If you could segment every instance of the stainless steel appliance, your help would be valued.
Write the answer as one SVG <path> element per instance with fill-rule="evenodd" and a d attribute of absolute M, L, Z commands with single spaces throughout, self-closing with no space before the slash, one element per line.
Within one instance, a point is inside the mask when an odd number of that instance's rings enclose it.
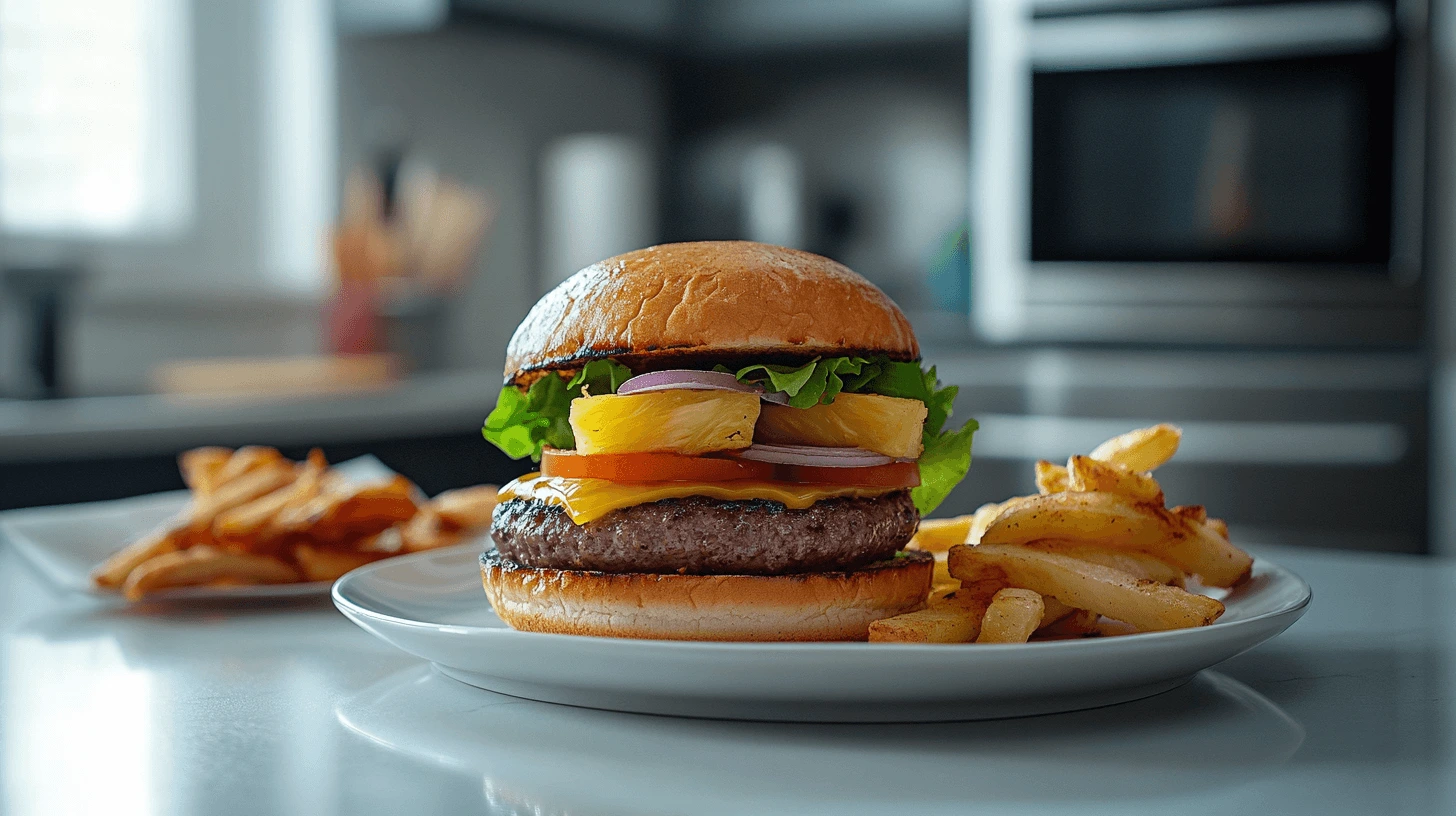
<path fill-rule="evenodd" d="M 1356 0 L 1229 2 L 1186 0 L 986 0 L 972 4 L 972 124 L 973 324 L 980 336 L 993 341 L 1081 341 L 1287 345 L 1416 345 L 1419 341 L 1426 45 L 1424 0 Z"/>

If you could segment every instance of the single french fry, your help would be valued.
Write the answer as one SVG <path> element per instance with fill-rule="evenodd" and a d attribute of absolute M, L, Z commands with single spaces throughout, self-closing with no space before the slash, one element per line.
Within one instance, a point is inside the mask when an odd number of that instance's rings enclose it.
<path fill-rule="evenodd" d="M 137 566 L 129 575 L 123 587 L 123 593 L 128 600 L 135 601 L 163 589 L 206 584 L 267 584 L 296 582 L 300 576 L 293 567 L 278 559 L 268 556 L 229 552 L 205 545 L 198 545 L 188 549 L 159 555 Z"/>
<path fill-rule="evenodd" d="M 1181 438 L 1181 428 L 1165 423 L 1145 428 L 1137 429 L 1108 440 L 1097 446 L 1090 454 L 1092 459 L 1118 464 L 1132 471 L 1143 473 L 1152 471 L 1172 458 L 1178 449 Z"/>
<path fill-rule="evenodd" d="M 1227 524 L 1223 519 L 1213 518 L 1209 518 L 1205 523 L 1208 528 L 1215 534 L 1227 541 L 1229 540 L 1229 530 Z"/>
<path fill-rule="evenodd" d="M 1044 495 L 1069 490 L 1069 475 L 1066 467 L 1044 460 L 1038 460 L 1035 464 L 1035 478 L 1039 493 Z"/>
<path fill-rule="evenodd" d="M 1039 540 L 1023 545 L 1031 548 L 1058 553 L 1125 572 L 1135 577 L 1173 586 L 1185 587 L 1186 577 L 1182 570 L 1149 554 L 1135 550 L 1119 550 L 1059 540 Z"/>
<path fill-rule="evenodd" d="M 465 533 L 454 530 L 443 529 L 440 518 L 432 508 L 424 507 L 415 516 L 398 528 L 401 536 L 401 552 L 416 552 L 459 544 L 465 539 Z"/>
<path fill-rule="evenodd" d="M 1014 499 L 1005 503 L 987 503 L 978 508 L 971 517 L 971 523 L 965 538 L 962 543 L 973 545 L 978 543 L 985 531 L 1001 512 L 1004 508 L 1016 500 Z"/>
<path fill-rule="evenodd" d="M 1100 618 L 1094 625 L 1094 631 L 1099 635 L 1105 637 L 1121 636 L 1138 633 L 1138 628 L 1122 621 L 1104 618 Z"/>
<path fill-rule="evenodd" d="M 873 643 L 966 643 L 974 639 L 979 624 L 973 613 L 953 604 L 925 609 L 875 621 L 870 624 L 868 640 Z"/>
<path fill-rule="evenodd" d="M 1064 637 L 1080 637 L 1089 635 L 1097 632 L 1097 625 L 1100 619 L 1098 614 L 1089 610 L 1078 609 L 1037 631 L 1046 635 Z"/>
<path fill-rule="evenodd" d="M 203 447 L 186 451 L 178 456 L 178 465 L 184 482 L 193 493 L 200 496 L 209 494 L 216 488 L 218 474 L 234 453 L 231 449 L 219 447 Z"/>
<path fill-rule="evenodd" d="M 1025 643 L 1038 628 L 1045 610 L 1041 594 L 1030 589 L 1008 588 L 997 591 L 986 611 L 976 643 Z"/>
<path fill-rule="evenodd" d="M 295 546 L 293 550 L 294 559 L 305 580 L 312 581 L 333 581 L 350 571 L 366 564 L 387 556 L 387 553 L 362 550 L 347 550 L 319 547 L 304 543 Z"/>
<path fill-rule="evenodd" d="M 980 544 L 1024 544 L 1043 539 L 1058 539 L 1108 548 L 1137 550 L 1151 554 L 1190 574 L 1198 575 L 1207 586 L 1231 587 L 1249 575 L 1253 559 L 1204 524 L 1193 523 L 1156 505 L 1137 502 L 1117 494 L 1064 492 L 1050 495 L 1027 497 L 1008 504 L 980 538 Z"/>
<path fill-rule="evenodd" d="M 1209 625 L 1223 613 L 1224 606 L 1217 600 L 1146 580 L 1140 580 L 1121 571 L 1076 559 L 1069 556 L 1016 546 L 984 543 L 976 547 L 957 546 L 950 551 L 950 572 L 964 581 L 979 578 L 986 567 L 998 568 L 1011 586 L 1033 590 L 1043 595 L 1050 595 L 1071 606 L 1130 623 L 1142 630 L 1152 631 Z"/>
<path fill-rule="evenodd" d="M 312 499 L 300 505 L 288 507 L 277 517 L 276 525 L 279 532 L 306 534 L 315 541 L 336 542 L 375 535 L 413 517 L 418 509 L 414 495 L 415 489 L 408 479 L 398 476 L 386 481 L 357 485 L 334 482 Z"/>
<path fill-rule="evenodd" d="M 491 525 L 493 511 L 497 503 L 497 488 L 493 485 L 480 485 L 443 492 L 430 501 L 428 505 L 439 517 L 442 529 L 449 531 L 474 530 L 486 528 Z"/>
<path fill-rule="evenodd" d="M 174 519 L 166 522 L 113 555 L 92 571 L 92 580 L 98 587 L 111 588 L 119 587 L 126 581 L 129 574 L 140 565 L 155 557 L 181 549 L 185 542 L 185 534 L 178 520 Z"/>
<path fill-rule="evenodd" d="M 946 553 L 934 553 L 935 562 L 932 578 L 932 591 L 939 589 L 955 589 L 960 587 L 960 581 L 949 574 Z"/>
<path fill-rule="evenodd" d="M 964 542 L 964 537 L 969 527 L 971 519 L 970 514 L 946 519 L 920 519 L 915 535 L 905 544 L 905 549 L 921 550 L 934 553 L 947 551 L 950 546 Z"/>
<path fill-rule="evenodd" d="M 1164 494 L 1158 482 L 1149 474 L 1136 472 L 1114 463 L 1098 461 L 1089 456 L 1070 456 L 1067 466 L 1068 480 L 1068 490 L 1078 492 L 1107 492 L 1126 496 L 1137 501 L 1155 504 L 1160 506 L 1164 505 Z"/>
<path fill-rule="evenodd" d="M 1043 613 L 1037 629 L 1044 628 L 1076 611 L 1074 608 L 1051 596 L 1042 597 L 1043 605 Z"/>
<path fill-rule="evenodd" d="M 909 549 L 918 549 L 936 553 L 946 552 L 953 545 L 965 543 L 974 515 L 963 515 L 945 519 L 922 519 L 915 534 L 906 546 Z"/>
<path fill-rule="evenodd" d="M 928 643 L 966 643 L 975 640 L 980 628 L 982 618 L 991 598 L 1002 585 L 992 577 L 968 587 L 933 591 L 926 608 L 921 610 L 871 622 L 869 629 L 869 642 Z"/>

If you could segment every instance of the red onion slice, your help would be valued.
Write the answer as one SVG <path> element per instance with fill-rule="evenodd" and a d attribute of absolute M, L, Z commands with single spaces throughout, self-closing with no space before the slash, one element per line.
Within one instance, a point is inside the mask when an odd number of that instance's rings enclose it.
<path fill-rule="evenodd" d="M 896 461 L 891 457 L 857 448 L 842 448 L 789 445 L 754 444 L 746 449 L 736 452 L 736 456 L 745 459 L 779 464 L 821 467 L 866 467 L 888 464 Z"/>
<path fill-rule="evenodd" d="M 779 391 L 774 392 L 766 392 L 761 395 L 761 400 L 767 402 L 779 405 L 789 405 L 790 397 L 787 392 Z"/>
<path fill-rule="evenodd" d="M 740 383 L 732 373 L 692 370 L 663 370 L 640 375 L 630 378 L 619 387 L 617 393 L 622 395 L 667 390 L 714 390 L 744 393 L 757 393 L 762 390 L 758 385 Z"/>

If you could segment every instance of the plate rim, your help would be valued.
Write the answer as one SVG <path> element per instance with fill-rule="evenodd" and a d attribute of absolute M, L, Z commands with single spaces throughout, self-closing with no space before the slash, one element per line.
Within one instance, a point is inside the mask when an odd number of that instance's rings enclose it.
<path fill-rule="evenodd" d="M 368 574 L 381 569 L 404 566 L 409 562 L 465 553 L 479 545 L 463 544 L 373 562 L 346 573 L 333 583 L 329 592 L 332 601 L 339 610 L 356 622 L 361 618 L 397 627 L 438 631 L 447 630 L 453 634 L 490 638 L 525 638 L 595 648 L 585 644 L 629 644 L 633 647 L 668 651 L 698 648 L 720 651 L 759 651 L 792 652 L 807 649 L 823 652 L 922 652 L 958 654 L 965 650 L 949 648 L 968 644 L 869 643 L 858 641 L 833 641 L 807 642 L 672 640 L 526 632 L 510 628 L 422 621 L 399 617 L 364 607 L 342 595 L 349 583 L 361 580 Z M 1272 568 L 1296 582 L 1300 594 L 1297 600 L 1272 610 L 1239 620 L 1182 629 L 1136 633 L 1115 638 L 1085 638 L 1006 644 L 976 644 L 976 652 L 1002 652 L 1028 649 L 1077 651 L 1110 648 L 1109 644 L 1134 638 L 1140 643 L 1171 639 L 1183 640 L 1214 635 L 1196 634 L 1212 632 L 1231 633 L 1235 630 L 1252 627 L 1291 615 L 1300 617 L 1313 599 L 1313 588 L 1298 574 L 1273 560 L 1255 555 L 1254 568 Z"/>

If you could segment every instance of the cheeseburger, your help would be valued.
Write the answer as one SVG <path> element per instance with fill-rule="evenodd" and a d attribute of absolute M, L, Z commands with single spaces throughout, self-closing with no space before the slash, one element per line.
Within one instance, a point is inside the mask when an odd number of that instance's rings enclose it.
<path fill-rule="evenodd" d="M 539 300 L 516 331 L 507 349 L 504 387 L 483 435 L 514 458 L 532 457 L 541 468 L 502 487 L 490 531 L 496 547 L 481 556 L 485 590 L 496 612 L 509 626 L 526 631 L 641 638 L 763 641 L 865 639 L 870 622 L 916 609 L 926 600 L 934 567 L 929 554 L 904 550 L 919 522 L 966 475 L 975 421 L 953 431 L 947 424 L 956 388 L 941 388 L 933 369 L 922 369 L 916 336 L 899 308 L 873 284 L 835 261 L 801 251 L 749 242 L 705 242 L 662 245 L 622 255 L 583 269 Z"/>

